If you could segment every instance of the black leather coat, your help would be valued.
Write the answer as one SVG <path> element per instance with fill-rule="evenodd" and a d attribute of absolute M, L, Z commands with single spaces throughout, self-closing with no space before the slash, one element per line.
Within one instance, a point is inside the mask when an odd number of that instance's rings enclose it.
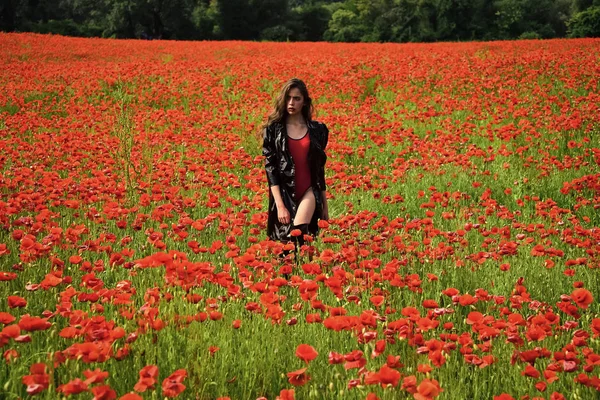
<path fill-rule="evenodd" d="M 263 154 L 265 158 L 265 168 L 269 187 L 277 185 L 279 186 L 283 201 L 291 216 L 292 222 L 296 212 L 299 199 L 295 199 L 295 166 L 287 142 L 287 135 L 285 123 L 273 123 L 264 129 L 263 136 Z M 316 201 L 316 208 L 309 226 L 309 232 L 314 236 L 318 231 L 318 220 L 322 214 L 323 201 L 321 192 L 326 189 L 324 167 L 327 159 L 325 151 L 328 141 L 329 132 L 325 124 L 315 121 L 311 121 L 307 123 L 310 142 L 308 157 L 308 161 L 311 173 L 311 182 Z M 270 239 L 274 240 L 285 241 L 289 240 L 289 232 L 292 224 L 282 224 L 278 221 L 276 205 L 272 194 L 269 189 L 269 198 L 267 232 Z"/>

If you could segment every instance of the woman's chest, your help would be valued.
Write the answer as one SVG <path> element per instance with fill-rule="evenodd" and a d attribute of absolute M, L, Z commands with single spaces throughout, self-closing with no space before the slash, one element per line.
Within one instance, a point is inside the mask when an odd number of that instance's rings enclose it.
<path fill-rule="evenodd" d="M 306 125 L 287 125 L 286 128 L 285 132 L 288 138 L 292 139 L 293 140 L 297 140 L 301 139 L 305 136 L 308 135 L 308 129 Z"/>

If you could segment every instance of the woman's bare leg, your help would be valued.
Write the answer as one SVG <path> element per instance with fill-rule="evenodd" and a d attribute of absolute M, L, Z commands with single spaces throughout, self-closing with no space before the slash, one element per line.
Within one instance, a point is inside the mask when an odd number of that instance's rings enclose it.
<path fill-rule="evenodd" d="M 293 225 L 309 224 L 311 221 L 316 208 L 316 202 L 314 194 L 312 188 L 309 188 L 305 193 L 301 199 L 299 203 L 295 217 L 293 221 Z"/>

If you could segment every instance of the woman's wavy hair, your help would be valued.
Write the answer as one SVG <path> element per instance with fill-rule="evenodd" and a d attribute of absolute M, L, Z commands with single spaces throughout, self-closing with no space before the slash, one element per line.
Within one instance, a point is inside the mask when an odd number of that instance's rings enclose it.
<path fill-rule="evenodd" d="M 274 103 L 274 110 L 269 116 L 267 121 L 264 127 L 268 126 L 275 122 L 284 123 L 287 115 L 286 111 L 287 107 L 287 97 L 291 89 L 296 88 L 300 91 L 304 99 L 304 105 L 301 112 L 306 122 L 311 122 L 314 111 L 314 107 L 306 85 L 303 81 L 297 78 L 292 78 L 284 84 Z"/>

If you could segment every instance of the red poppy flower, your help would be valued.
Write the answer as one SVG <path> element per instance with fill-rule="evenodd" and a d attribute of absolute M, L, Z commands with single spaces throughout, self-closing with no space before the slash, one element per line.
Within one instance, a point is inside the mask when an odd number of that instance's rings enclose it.
<path fill-rule="evenodd" d="M 45 277 L 41 283 L 40 282 L 40 287 L 45 290 L 49 289 L 49 288 L 58 286 L 59 284 L 63 282 L 63 278 L 59 277 L 52 273 L 48 273 Z"/>
<path fill-rule="evenodd" d="M 437 308 L 439 308 L 439 304 L 434 300 L 430 299 L 425 299 L 422 304 L 424 308 L 432 309 Z"/>
<path fill-rule="evenodd" d="M 593 301 L 593 297 L 591 293 L 586 289 L 582 288 L 578 288 L 572 292 L 571 297 L 578 306 L 583 309 L 587 309 Z"/>
<path fill-rule="evenodd" d="M 538 391 L 543 392 L 545 391 L 547 387 L 547 383 L 543 381 L 539 381 L 534 385 Z"/>
<path fill-rule="evenodd" d="M 137 392 L 144 392 L 148 389 L 153 389 L 156 383 L 158 376 L 159 371 L 157 366 L 153 365 L 149 365 L 142 368 L 139 373 L 139 379 L 133 389 Z"/>
<path fill-rule="evenodd" d="M 467 324 L 472 325 L 474 324 L 483 322 L 483 314 L 477 311 L 473 311 L 469 313 L 467 318 L 466 321 Z"/>
<path fill-rule="evenodd" d="M 129 393 L 120 397 L 119 400 L 143 400 L 143 397 L 135 393 Z"/>
<path fill-rule="evenodd" d="M 426 364 L 419 364 L 417 368 L 418 372 L 420 373 L 424 373 L 424 374 L 428 373 L 432 371 L 432 367 Z"/>
<path fill-rule="evenodd" d="M 308 364 L 311 361 L 315 359 L 318 355 L 318 354 L 315 349 L 311 346 L 306 344 L 301 344 L 297 347 L 296 352 L 296 356 Z"/>
<path fill-rule="evenodd" d="M 398 369 L 398 368 L 402 368 L 404 366 L 400 361 L 400 356 L 398 356 L 388 355 L 386 361 L 386 365 L 388 365 L 388 367 Z"/>
<path fill-rule="evenodd" d="M 385 301 L 385 297 L 380 295 L 375 295 L 377 296 L 371 296 L 370 300 L 372 304 L 376 307 L 380 307 L 384 302 Z"/>
<path fill-rule="evenodd" d="M 376 343 L 371 355 L 373 359 L 374 358 L 377 357 L 385 351 L 386 345 L 386 341 L 385 339 L 381 339 L 376 342 Z"/>
<path fill-rule="evenodd" d="M 69 326 L 64 328 L 60 331 L 59 336 L 63 337 L 64 338 L 73 338 L 77 335 L 79 331 L 77 328 Z"/>
<path fill-rule="evenodd" d="M 295 390 L 293 389 L 282 389 L 280 392 L 279 396 L 276 397 L 276 400 L 294 400 L 295 398 Z"/>
<path fill-rule="evenodd" d="M 385 363 L 380 369 L 377 374 L 378 374 L 378 378 L 381 385 L 390 385 L 394 387 L 398 385 L 401 375 L 397 370 L 391 368 Z"/>
<path fill-rule="evenodd" d="M 301 386 L 305 384 L 310 380 L 310 376 L 306 373 L 307 368 L 303 368 L 298 370 L 287 373 L 289 383 L 295 386 Z"/>
<path fill-rule="evenodd" d="M 14 339 L 18 337 L 21 333 L 21 328 L 16 324 L 12 324 L 14 325 L 9 325 L 4 327 L 0 333 L 1 337 L 3 336 L 7 338 L 12 338 Z"/>
<path fill-rule="evenodd" d="M 8 349 L 10 350 L 6 350 L 3 354 L 3 357 L 5 360 L 7 364 L 9 364 L 13 361 L 17 359 L 19 357 L 19 353 L 14 349 Z"/>
<path fill-rule="evenodd" d="M 600 337 L 600 318 L 594 318 L 592 319 L 591 328 L 595 338 Z"/>
<path fill-rule="evenodd" d="M 106 378 L 108 378 L 109 374 L 108 372 L 102 371 L 100 369 L 96 369 L 93 371 L 89 370 L 85 370 L 83 373 L 86 378 L 84 382 L 85 384 L 89 385 L 99 383 L 103 383 Z"/>
<path fill-rule="evenodd" d="M 50 377 L 47 373 L 47 366 L 42 363 L 35 363 L 30 368 L 30 375 L 23 376 L 22 381 L 23 384 L 28 385 L 26 390 L 29 395 L 34 395 L 39 393 L 48 388 L 49 384 Z"/>
<path fill-rule="evenodd" d="M 341 354 L 331 351 L 328 355 L 328 360 L 329 364 L 340 364 L 344 362 L 344 356 Z"/>
<path fill-rule="evenodd" d="M 306 315 L 305 319 L 307 323 L 318 323 L 322 322 L 322 319 L 320 314 L 318 313 L 311 313 Z"/>
<path fill-rule="evenodd" d="M 167 397 L 176 397 L 186 389 L 186 386 L 181 382 L 186 378 L 187 374 L 186 369 L 181 369 L 174 372 L 168 377 L 163 380 L 162 385 L 162 390 L 163 394 Z"/>
<path fill-rule="evenodd" d="M 522 371 L 521 375 L 534 378 L 536 379 L 540 377 L 540 372 L 532 366 L 528 364 L 527 364 L 524 371 Z"/>
<path fill-rule="evenodd" d="M 433 320 L 429 318 L 425 317 L 420 317 L 422 318 L 418 318 L 417 323 L 418 328 L 422 331 L 426 331 L 437 328 L 439 325 L 439 321 L 437 320 Z"/>
<path fill-rule="evenodd" d="M 0 243 L 0 256 L 10 254 L 10 250 L 8 249 L 6 244 L 4 243 Z"/>
<path fill-rule="evenodd" d="M 478 301 L 478 299 L 469 294 L 465 294 L 460 296 L 458 301 L 461 306 L 466 306 L 474 304 Z"/>
<path fill-rule="evenodd" d="M 73 255 L 69 257 L 69 262 L 75 265 L 80 264 L 83 260 L 81 256 L 77 255 Z"/>
<path fill-rule="evenodd" d="M 438 381 L 434 379 L 425 379 L 417 386 L 417 393 L 414 393 L 415 400 L 430 400 L 436 397 L 443 391 L 439 385 Z"/>
<path fill-rule="evenodd" d="M 3 281 L 9 281 L 14 280 L 16 279 L 18 275 L 17 274 L 13 272 L 9 272 L 1 271 L 0 274 L 0 282 Z"/>
<path fill-rule="evenodd" d="M 58 386 L 57 392 L 61 392 L 67 395 L 77 394 L 88 390 L 88 385 L 83 381 L 79 378 L 75 378 L 75 379 L 65 384 Z"/>
<path fill-rule="evenodd" d="M 92 388 L 91 391 L 94 396 L 91 400 L 113 400 L 117 398 L 117 394 L 116 393 L 110 386 L 106 385 L 100 385 Z"/>
<path fill-rule="evenodd" d="M 458 294 L 460 292 L 455 288 L 448 288 L 444 290 L 441 292 L 445 295 L 449 297 L 452 297 Z"/>
<path fill-rule="evenodd" d="M 8 296 L 7 298 L 8 302 L 8 306 L 11 308 L 21 308 L 26 306 L 27 305 L 27 301 L 22 297 L 18 296 Z"/>
<path fill-rule="evenodd" d="M 52 324 L 44 318 L 34 317 L 29 316 L 29 314 L 25 314 L 27 315 L 22 316 L 18 323 L 20 328 L 26 331 L 36 331 L 45 330 L 51 327 Z"/>

